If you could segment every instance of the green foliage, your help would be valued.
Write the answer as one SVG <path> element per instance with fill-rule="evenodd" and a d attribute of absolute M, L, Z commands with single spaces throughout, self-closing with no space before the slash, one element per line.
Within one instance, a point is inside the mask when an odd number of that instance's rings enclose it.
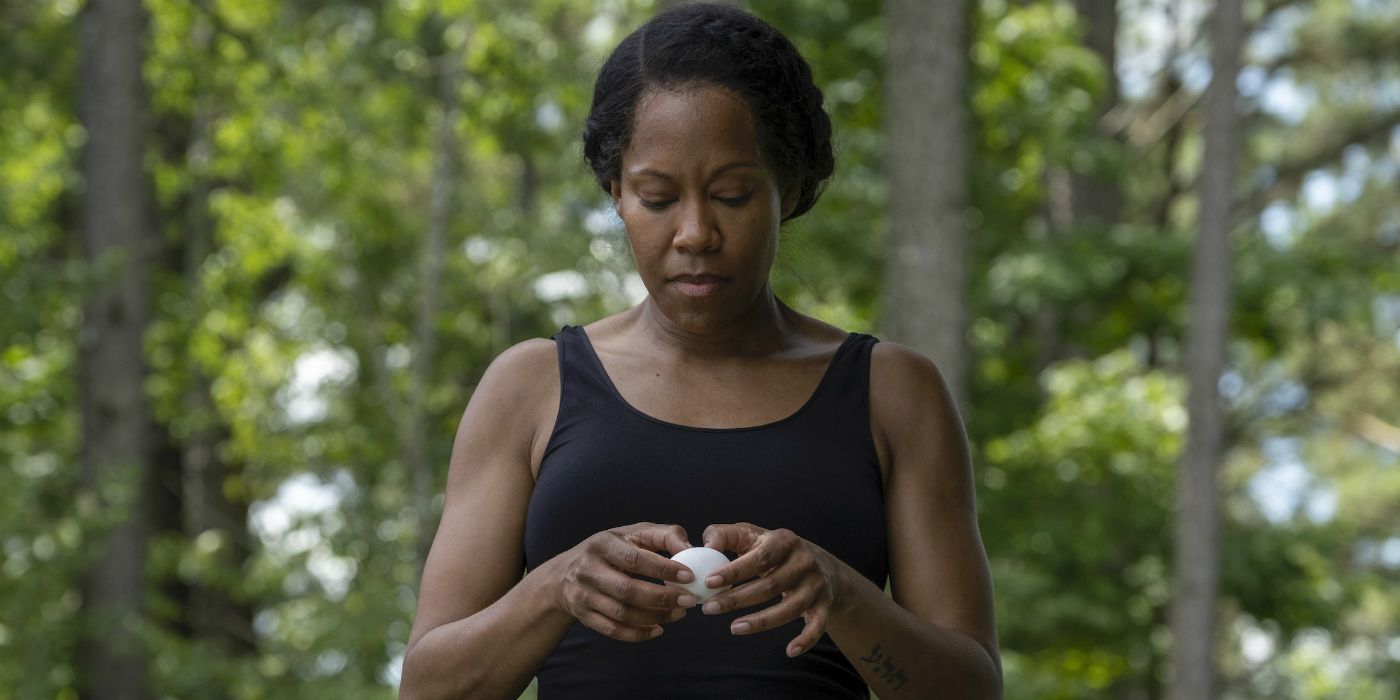
<path fill-rule="evenodd" d="M 1008 662 L 1006 683 L 1012 697 L 1099 698 L 1129 676 L 1146 676 L 1164 651 L 1155 637 L 1135 633 L 1155 626 L 1170 593 L 1167 581 L 1174 459 L 1181 447 L 1186 418 L 1179 378 L 1145 368 L 1129 353 L 1120 351 L 1090 362 L 1072 361 L 1055 366 L 1044 375 L 1047 403 L 1036 423 L 985 445 L 980 476 L 982 527 L 997 583 L 998 621 Z"/>
<path fill-rule="evenodd" d="M 159 693 L 175 697 L 389 697 L 416 603 L 418 534 L 404 420 L 413 394 L 423 247 L 444 119 L 456 140 L 433 358 L 420 409 L 438 491 L 459 416 L 487 363 L 510 344 L 621 309 L 636 294 L 625 239 L 579 155 L 580 128 L 603 53 L 652 10 L 651 3 L 318 0 L 313 3 L 146 0 L 151 17 L 147 60 L 152 136 L 147 158 L 165 244 L 155 278 L 157 318 L 147 332 L 148 387 L 162 434 L 179 447 L 211 434 L 226 474 L 217 490 L 248 517 L 197 531 L 165 530 L 151 541 L 149 614 L 140 627 Z M 1164 674 L 1175 461 L 1185 425 L 1179 353 L 1186 299 L 1197 122 L 1187 113 L 1176 146 L 1111 138 L 1096 123 L 1110 72 L 1079 40 L 1082 25 L 1068 2 L 979 2 L 972 26 L 969 96 L 974 124 L 970 278 L 971 410 L 981 523 L 994 574 L 1009 698 L 1160 697 Z M 1283 6 L 1260 29 L 1278 33 L 1282 53 L 1251 59 L 1317 99 L 1294 124 L 1248 96 L 1251 128 L 1236 245 L 1236 313 L 1226 393 L 1230 408 L 1221 661 L 1228 698 L 1391 698 L 1400 687 L 1395 510 L 1400 366 L 1400 221 L 1394 208 L 1394 101 L 1378 88 L 1397 77 L 1385 57 L 1400 20 L 1385 4 L 1331 1 Z M 72 697 L 82 671 L 73 662 L 82 601 L 75 585 L 103 531 L 124 514 L 79 498 L 78 344 L 84 291 L 121 261 L 84 262 L 80 249 L 77 1 L 53 0 L 0 8 L 0 381 L 0 697 Z M 784 229 L 774 285 L 786 302 L 849 329 L 878 330 L 885 220 L 883 74 L 885 27 L 878 3 L 754 0 L 747 5 L 789 34 L 811 62 L 836 126 L 838 170 L 815 210 Z M 1046 211 L 1052 172 L 1101 176 L 1122 186 L 1123 220 L 1052 229 Z M 253 611 L 253 639 L 243 648 L 190 630 L 189 590 L 218 591 Z M 1258 494 L 1279 487 L 1292 463 L 1308 480 L 1286 514 Z M 442 105 L 440 79 L 451 67 L 461 78 L 455 112 Z M 1129 121 L 1158 111 L 1162 95 L 1120 105 Z M 135 484 L 119 475 L 99 488 L 129 495 Z"/>

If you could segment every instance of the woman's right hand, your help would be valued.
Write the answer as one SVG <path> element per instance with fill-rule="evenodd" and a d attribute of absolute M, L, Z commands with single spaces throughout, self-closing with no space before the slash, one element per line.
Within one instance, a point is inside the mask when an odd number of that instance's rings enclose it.
<path fill-rule="evenodd" d="M 694 579 L 688 567 L 656 553 L 660 551 L 678 552 L 691 547 L 684 529 L 677 525 L 638 523 L 597 533 L 558 557 L 558 602 L 561 608 L 586 626 L 607 637 L 621 641 L 638 642 L 652 639 L 662 634 L 661 624 L 680 620 L 696 602 L 693 596 L 680 589 L 633 578 L 630 573 L 684 584 Z"/>

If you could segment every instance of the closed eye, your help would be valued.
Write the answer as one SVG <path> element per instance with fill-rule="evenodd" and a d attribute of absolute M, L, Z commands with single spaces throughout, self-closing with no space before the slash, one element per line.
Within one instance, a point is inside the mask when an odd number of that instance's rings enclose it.
<path fill-rule="evenodd" d="M 736 208 L 745 205 L 751 198 L 753 193 L 752 192 L 736 197 L 715 197 L 715 200 L 727 206 Z M 648 200 L 644 198 L 639 198 L 640 203 L 649 210 L 658 211 L 664 210 L 668 206 L 675 201 L 674 199 L 658 200 Z"/>

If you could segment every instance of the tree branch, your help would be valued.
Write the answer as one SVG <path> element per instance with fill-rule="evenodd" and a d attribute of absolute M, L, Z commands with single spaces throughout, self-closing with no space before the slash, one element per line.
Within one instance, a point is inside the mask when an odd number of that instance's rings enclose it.
<path fill-rule="evenodd" d="M 1369 413 L 1362 413 L 1354 419 L 1352 429 L 1359 436 L 1371 443 L 1395 453 L 1400 454 L 1400 427 L 1388 423 Z"/>
<path fill-rule="evenodd" d="M 1307 154 L 1275 165 L 1273 182 L 1248 196 L 1243 208 L 1244 213 L 1257 212 L 1274 200 L 1295 195 L 1302 180 L 1307 174 L 1337 161 L 1349 146 L 1368 143 L 1388 136 L 1400 123 L 1400 108 L 1386 113 L 1374 115 L 1362 121 L 1345 125 L 1334 131 L 1335 135 L 1327 144 Z"/>

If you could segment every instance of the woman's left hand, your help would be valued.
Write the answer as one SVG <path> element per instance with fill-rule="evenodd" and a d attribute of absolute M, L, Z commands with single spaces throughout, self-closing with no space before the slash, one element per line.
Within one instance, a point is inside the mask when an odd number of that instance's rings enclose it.
<path fill-rule="evenodd" d="M 781 594 L 783 601 L 757 613 L 739 618 L 731 624 L 731 632 L 736 635 L 749 634 L 775 628 L 799 618 L 805 621 L 804 630 L 788 644 L 786 654 L 793 658 L 812 648 L 824 633 L 833 610 L 839 610 L 849 566 L 820 547 L 785 529 L 769 530 L 747 523 L 708 526 L 703 535 L 704 547 L 737 552 L 739 557 L 712 573 L 705 582 L 711 589 L 754 577 L 751 581 L 711 598 L 701 609 L 707 614 L 718 614 L 759 604 Z"/>

